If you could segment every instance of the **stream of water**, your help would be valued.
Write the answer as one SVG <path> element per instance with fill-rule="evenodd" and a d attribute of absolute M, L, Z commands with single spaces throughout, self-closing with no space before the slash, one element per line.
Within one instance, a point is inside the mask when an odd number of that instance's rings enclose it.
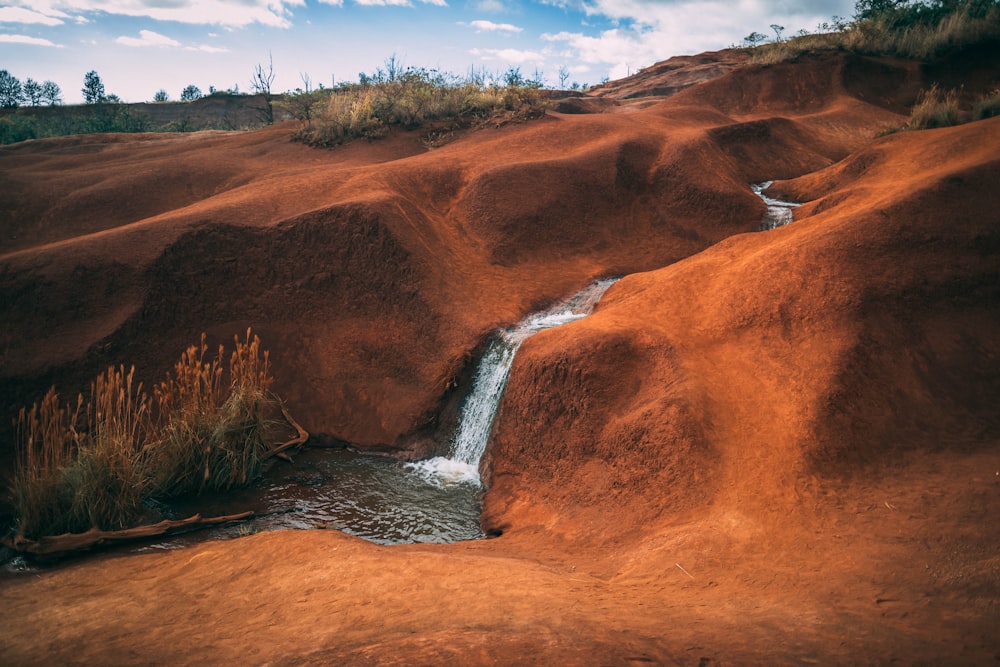
<path fill-rule="evenodd" d="M 763 183 L 752 185 L 752 190 L 756 194 L 764 201 L 767 206 L 767 214 L 760 227 L 761 231 L 771 230 L 788 224 L 793 221 L 793 209 L 801 204 L 786 202 L 774 199 L 764 194 L 764 191 L 772 185 L 774 181 L 768 181 Z"/>
<path fill-rule="evenodd" d="M 482 486 L 478 467 L 486 448 L 514 357 L 521 344 L 534 333 L 586 317 L 614 281 L 609 279 L 596 282 L 564 302 L 529 317 L 512 328 L 498 331 L 491 339 L 474 375 L 472 387 L 460 411 L 460 423 L 447 456 L 409 463 L 388 457 L 367 455 L 344 450 L 307 450 L 296 456 L 293 464 L 278 463 L 248 488 L 211 496 L 201 496 L 163 508 L 178 519 L 199 512 L 204 516 L 218 516 L 251 509 L 256 515 L 251 521 L 175 537 L 139 548 L 143 550 L 178 548 L 208 538 L 225 538 L 262 530 L 321 528 L 336 529 L 381 544 L 426 542 L 443 543 L 483 538 L 480 523 Z"/>
<path fill-rule="evenodd" d="M 500 404 L 515 355 L 522 343 L 535 333 L 580 319 L 589 314 L 615 279 L 605 279 L 594 283 L 571 298 L 544 311 L 531 316 L 512 328 L 499 331 L 490 342 L 481 360 L 473 381 L 472 389 L 461 410 L 459 426 L 449 455 L 409 464 L 410 469 L 434 486 L 461 483 L 480 485 L 479 464 L 487 446 L 493 423 Z"/>

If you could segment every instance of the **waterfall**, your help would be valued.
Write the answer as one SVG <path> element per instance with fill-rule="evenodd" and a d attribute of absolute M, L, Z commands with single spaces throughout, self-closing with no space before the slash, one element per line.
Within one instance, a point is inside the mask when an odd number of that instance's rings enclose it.
<path fill-rule="evenodd" d="M 471 391 L 461 409 L 458 428 L 448 457 L 439 457 L 410 464 L 411 468 L 430 482 L 437 485 L 462 482 L 480 483 L 478 468 L 488 442 L 494 420 L 500 404 L 515 354 L 522 343 L 535 333 L 583 318 L 591 312 L 605 292 L 618 279 L 603 279 L 592 284 L 569 299 L 546 310 L 528 317 L 513 328 L 498 331 L 491 340 L 475 374 Z"/>
<path fill-rule="evenodd" d="M 771 198 L 764 194 L 764 190 L 771 186 L 774 181 L 769 181 L 751 186 L 754 193 L 758 195 L 767 205 L 767 214 L 760 227 L 761 231 L 771 230 L 793 222 L 793 213 L 792 209 L 800 205 L 797 203 L 785 202 Z"/>

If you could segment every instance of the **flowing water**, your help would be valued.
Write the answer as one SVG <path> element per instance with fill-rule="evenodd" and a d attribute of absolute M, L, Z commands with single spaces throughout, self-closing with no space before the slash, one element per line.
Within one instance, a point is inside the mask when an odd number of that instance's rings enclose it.
<path fill-rule="evenodd" d="M 580 319 L 590 313 L 614 279 L 598 281 L 568 300 L 528 318 L 512 328 L 496 332 L 478 366 L 471 389 L 460 412 L 460 423 L 447 456 L 409 463 L 389 457 L 366 455 L 344 450 L 307 450 L 296 456 L 294 464 L 275 462 L 268 473 L 246 489 L 191 499 L 188 504 L 175 503 L 162 509 L 178 519 L 199 512 L 204 516 L 224 515 L 251 509 L 256 515 L 251 521 L 180 536 L 143 546 L 141 550 L 176 548 L 208 538 L 225 538 L 262 530 L 332 528 L 381 544 L 428 542 L 444 543 L 483 538 L 480 523 L 482 486 L 479 475 L 479 464 L 486 447 L 514 357 L 521 344 L 536 332 Z"/>
<path fill-rule="evenodd" d="M 764 201 L 767 206 L 767 214 L 760 227 L 761 231 L 771 230 L 793 222 L 793 209 L 801 204 L 786 202 L 774 199 L 764 194 L 764 191 L 772 185 L 774 181 L 768 181 L 763 183 L 752 185 L 752 190 L 756 194 Z"/>
<path fill-rule="evenodd" d="M 414 472 L 434 485 L 461 483 L 480 485 L 479 464 L 486 447 L 516 352 L 522 343 L 535 333 L 583 318 L 590 313 L 615 279 L 605 279 L 596 282 L 566 301 L 527 318 L 513 328 L 499 331 L 493 338 L 483 356 L 473 381 L 473 387 L 461 410 L 459 428 L 454 438 L 450 454 L 446 457 L 438 457 L 408 465 Z"/>

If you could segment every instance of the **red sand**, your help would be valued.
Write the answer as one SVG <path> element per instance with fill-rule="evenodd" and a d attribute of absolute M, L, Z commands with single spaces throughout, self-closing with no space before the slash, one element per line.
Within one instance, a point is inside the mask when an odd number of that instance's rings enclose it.
<path fill-rule="evenodd" d="M 590 318 L 530 338 L 518 354 L 489 453 L 485 524 L 497 539 L 444 546 L 380 547 L 328 531 L 270 533 L 163 554 L 92 557 L 40 575 L 0 581 L 7 616 L 0 637 L 9 664 L 254 663 L 759 664 L 993 664 L 1000 652 L 1000 417 L 1000 272 L 996 184 L 1000 182 L 1000 119 L 872 139 L 881 127 L 897 124 L 923 82 L 913 63 L 833 54 L 778 66 L 738 68 L 655 103 L 610 108 L 611 113 L 557 114 L 527 125 L 467 133 L 429 153 L 414 132 L 324 152 L 289 143 L 287 126 L 249 134 L 72 137 L 0 148 L 0 209 L 8 216 L 0 249 L 0 405 L 7 415 L 55 382 L 73 392 L 107 363 L 133 362 L 153 380 L 201 330 L 226 340 L 251 324 L 272 351 L 280 394 L 310 432 L 367 447 L 426 452 L 442 446 L 454 385 L 487 332 L 607 274 L 625 275 Z M 777 193 L 806 202 L 789 228 L 753 234 L 765 210 L 747 184 L 775 178 Z"/>

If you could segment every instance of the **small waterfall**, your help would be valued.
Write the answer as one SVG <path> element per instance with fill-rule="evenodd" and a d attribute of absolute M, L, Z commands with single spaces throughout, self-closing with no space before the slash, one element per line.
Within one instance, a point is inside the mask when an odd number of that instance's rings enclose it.
<path fill-rule="evenodd" d="M 801 204 L 796 203 L 786 202 L 774 199 L 764 194 L 764 191 L 772 185 L 774 181 L 768 181 L 763 183 L 752 185 L 752 190 L 756 194 L 764 201 L 767 206 L 767 214 L 765 220 L 761 223 L 760 231 L 764 231 L 774 229 L 793 222 L 793 209 Z"/>
<path fill-rule="evenodd" d="M 430 482 L 437 485 L 464 482 L 480 484 L 478 466 L 485 451 L 516 352 L 522 343 L 535 333 L 583 318 L 591 312 L 605 292 L 618 279 L 604 279 L 594 283 L 569 299 L 551 308 L 528 317 L 513 328 L 498 331 L 491 340 L 481 360 L 473 381 L 472 389 L 461 410 L 458 429 L 448 457 L 439 457 L 410 464 L 411 468 Z"/>

